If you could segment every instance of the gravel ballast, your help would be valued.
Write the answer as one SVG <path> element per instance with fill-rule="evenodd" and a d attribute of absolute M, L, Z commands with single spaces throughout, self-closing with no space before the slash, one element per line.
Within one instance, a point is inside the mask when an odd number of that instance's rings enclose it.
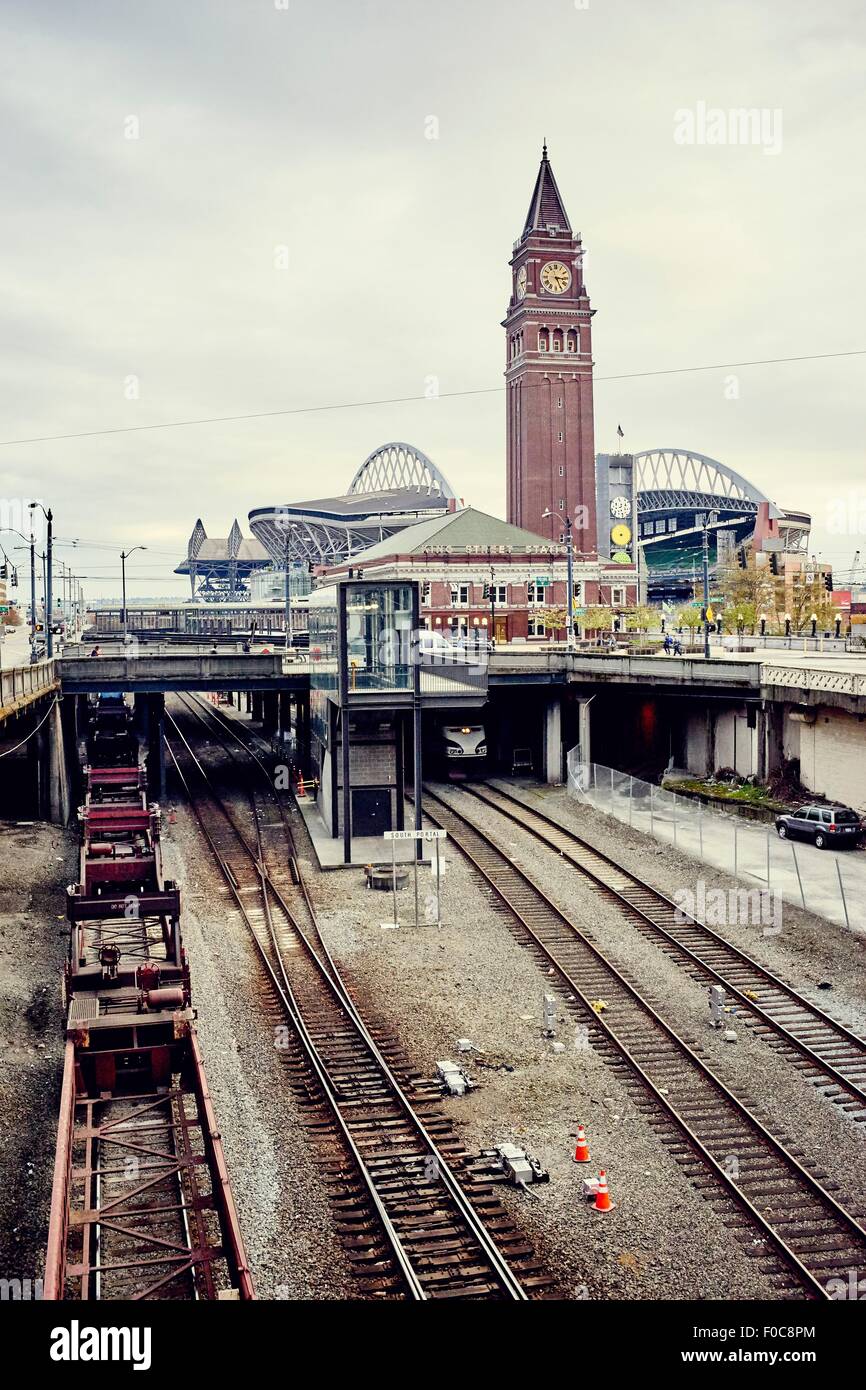
<path fill-rule="evenodd" d="M 306 1141 L 300 1112 L 281 1056 L 274 1044 L 273 1017 L 269 1015 L 260 958 L 218 870 L 213 864 L 195 818 L 184 804 L 178 804 L 176 824 L 166 828 L 163 844 L 166 874 L 180 879 L 183 890 L 183 933 L 190 960 L 193 995 L 208 1082 L 214 1104 L 257 1296 L 266 1299 L 340 1299 L 357 1297 L 357 1289 L 334 1227 L 332 1210 L 317 1171 L 315 1153 Z"/>
<path fill-rule="evenodd" d="M 0 1043 L 3 1059 L 0 1081 L 0 1277 L 20 1281 L 23 1297 L 35 1297 L 35 1282 L 43 1277 L 63 1062 L 62 1013 L 62 982 L 66 952 L 65 885 L 77 877 L 75 833 L 41 823 L 1 822 L 0 829 Z"/>
<path fill-rule="evenodd" d="M 504 820 L 493 810 L 471 797 L 472 820 L 483 830 L 495 833 L 500 847 L 549 894 L 558 907 L 622 969 L 685 1041 L 698 1050 L 722 1081 L 748 1102 L 751 1109 L 790 1143 L 796 1145 L 843 1186 L 843 1194 L 858 1204 L 866 1198 L 866 1135 L 864 1127 L 807 1081 L 800 1070 L 733 1016 L 737 1044 L 726 1043 L 720 1032 L 709 1027 L 707 988 L 690 977 L 623 917 L 616 905 L 599 894 L 579 871 L 518 826 Z M 630 867 L 609 838 L 604 847 L 625 867 Z M 534 802 L 541 807 L 547 801 L 543 796 Z M 461 798 L 460 809 L 465 809 L 467 797 Z"/>
<path fill-rule="evenodd" d="M 504 1139 L 520 1143 L 551 1172 L 551 1183 L 534 1188 L 534 1197 L 508 1191 L 504 1194 L 567 1294 L 576 1298 L 774 1298 L 776 1289 L 723 1224 L 711 1205 L 694 1191 L 645 1118 L 635 1108 L 617 1075 L 590 1049 L 576 1047 L 574 1023 L 560 1005 L 557 1029 L 566 1051 L 557 1055 L 542 1034 L 542 996 L 551 984 L 512 936 L 501 913 L 464 859 L 449 846 L 442 902 L 444 925 L 382 929 L 390 914 L 390 896 L 366 890 L 361 870 L 315 876 L 308 841 L 298 831 L 323 933 L 340 963 L 365 1016 L 398 1036 L 418 1070 L 432 1076 L 438 1059 L 466 1061 L 457 1051 L 457 1038 L 468 1038 L 481 1050 L 468 1054 L 468 1070 L 482 1084 L 467 1096 L 445 1102 L 469 1149 L 488 1149 Z M 616 1207 L 610 1214 L 597 1213 L 579 1196 L 582 1177 L 606 1167 Z M 586 1169 L 572 1162 L 577 1123 L 587 1128 L 593 1161 Z M 414 903 L 411 890 L 400 895 L 401 917 L 408 921 Z M 723 1251 L 723 1259 L 708 1261 L 706 1250 Z"/>

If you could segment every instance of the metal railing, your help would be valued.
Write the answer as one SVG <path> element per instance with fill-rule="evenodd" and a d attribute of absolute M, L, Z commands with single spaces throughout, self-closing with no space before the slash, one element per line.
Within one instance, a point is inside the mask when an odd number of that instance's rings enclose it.
<path fill-rule="evenodd" d="M 581 761 L 579 748 L 573 748 L 567 757 L 569 795 L 694 859 L 729 873 L 736 879 L 761 887 L 782 900 L 854 931 L 866 931 L 866 854 L 854 851 L 821 850 L 778 837 L 774 826 L 745 820 L 736 811 L 708 805 L 605 765 Z"/>

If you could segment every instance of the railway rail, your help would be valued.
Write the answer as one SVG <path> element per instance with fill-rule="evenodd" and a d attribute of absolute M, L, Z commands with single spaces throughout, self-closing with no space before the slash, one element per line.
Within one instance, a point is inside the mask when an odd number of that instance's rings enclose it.
<path fill-rule="evenodd" d="M 833 1298 L 833 1280 L 854 1270 L 857 1280 L 866 1273 L 866 1227 L 799 1154 L 774 1133 L 710 1068 L 638 991 L 628 978 L 576 927 L 530 875 L 516 865 L 477 822 L 477 799 L 460 789 L 425 787 L 423 805 L 429 820 L 443 828 L 476 869 L 505 910 L 519 940 L 530 946 L 539 960 L 556 971 L 569 1008 L 586 1027 L 587 1042 L 620 1069 L 635 1092 L 637 1108 L 642 1109 L 691 1178 L 729 1209 L 733 1200 L 741 1216 L 734 1221 L 753 1250 L 759 1241 L 784 1297 Z"/>
<path fill-rule="evenodd" d="M 866 1041 L 838 1022 L 757 961 L 695 917 L 689 917 L 668 897 L 623 867 L 572 830 L 498 784 L 466 784 L 465 790 L 551 849 L 583 875 L 601 895 L 616 903 L 630 922 L 646 937 L 658 943 L 665 954 L 698 978 L 722 985 L 755 1032 L 790 1057 L 808 1080 L 859 1122 L 866 1121 Z"/>
<path fill-rule="evenodd" d="M 168 748 L 182 784 L 237 909 L 256 943 L 273 995 L 301 1048 L 312 1133 L 324 1139 L 327 1175 L 340 1211 L 340 1231 L 354 1268 L 373 1297 L 462 1298 L 522 1301 L 546 1294 L 552 1282 L 498 1197 L 491 1174 L 467 1153 L 440 1106 L 436 1085 L 399 1077 L 393 1044 L 373 1035 L 362 1018 L 318 929 L 314 908 L 297 859 L 289 825 L 269 773 L 254 749 L 211 706 L 184 699 L 182 722 L 169 712 Z M 237 760 L 240 747 L 252 822 L 252 834 L 195 749 L 189 716 L 207 728 Z M 335 1128 L 339 1144 L 336 1150 L 329 1140 Z M 257 775 L 250 779 L 250 759 Z"/>

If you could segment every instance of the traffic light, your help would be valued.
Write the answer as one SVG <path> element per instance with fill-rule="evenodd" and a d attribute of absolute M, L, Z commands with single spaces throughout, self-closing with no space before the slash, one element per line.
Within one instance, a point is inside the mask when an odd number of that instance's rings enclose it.
<path fill-rule="evenodd" d="M 4 563 L 5 564 L 0 565 L 0 580 L 6 580 L 8 577 L 8 565 Z"/>
<path fill-rule="evenodd" d="M 428 604 L 430 599 L 431 589 L 431 583 L 426 581 L 422 584 L 421 597 L 422 604 Z"/>
<path fill-rule="evenodd" d="M 747 569 L 747 565 L 745 548 L 741 546 L 737 552 L 737 559 L 739 567 L 743 569 Z"/>
<path fill-rule="evenodd" d="M 486 583 L 483 586 L 483 598 L 485 601 L 489 601 L 491 596 L 491 588 L 490 584 Z"/>
<path fill-rule="evenodd" d="M 826 572 L 824 575 L 824 585 L 825 589 L 828 593 L 832 593 L 833 587 L 832 572 Z"/>
<path fill-rule="evenodd" d="M 770 556 L 770 571 L 775 576 L 779 576 L 779 566 L 777 553 L 771 551 Z"/>

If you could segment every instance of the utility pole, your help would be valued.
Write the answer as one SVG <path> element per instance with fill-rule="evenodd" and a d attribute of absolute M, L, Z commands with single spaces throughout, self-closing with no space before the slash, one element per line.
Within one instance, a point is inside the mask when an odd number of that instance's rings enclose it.
<path fill-rule="evenodd" d="M 133 547 L 128 551 L 121 551 L 120 556 L 122 564 L 122 629 L 124 644 L 128 636 L 128 620 L 126 596 L 126 586 L 125 563 L 127 558 L 137 550 L 144 550 L 148 547 L 140 545 Z"/>

